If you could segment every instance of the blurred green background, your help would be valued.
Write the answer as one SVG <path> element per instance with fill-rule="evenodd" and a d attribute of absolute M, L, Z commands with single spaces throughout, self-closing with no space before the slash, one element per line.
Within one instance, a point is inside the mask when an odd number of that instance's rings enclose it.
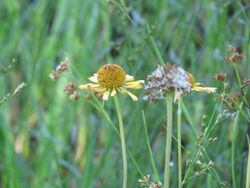
<path fill-rule="evenodd" d="M 71 0 L 0 0 L 0 65 L 6 68 L 14 57 L 17 63 L 6 73 L 0 71 L 0 100 L 8 93 L 12 93 L 20 83 L 25 82 L 27 86 L 0 106 L 0 187 L 7 188 L 48 188 L 52 187 L 115 188 L 122 187 L 122 164 L 119 138 L 102 112 L 95 108 L 94 104 L 101 104 L 86 97 L 87 92 L 83 92 L 79 101 L 70 101 L 64 92 L 64 87 L 68 82 L 86 83 L 88 77 L 94 73 L 105 63 L 115 63 L 121 65 L 128 73 L 138 79 L 146 79 L 160 61 L 154 45 L 156 45 L 164 61 L 174 63 L 193 73 L 198 81 L 210 86 L 218 87 L 218 93 L 213 95 L 193 92 L 183 99 L 187 110 L 183 115 L 182 130 L 184 151 L 183 152 L 183 168 L 184 174 L 187 159 L 194 159 L 193 155 L 197 150 L 197 140 L 209 123 L 214 125 L 211 136 L 217 138 L 216 142 L 204 144 L 208 157 L 200 159 L 202 163 L 215 162 L 214 168 L 202 175 L 196 176 L 197 167 L 193 168 L 190 178 L 184 187 L 232 187 L 231 170 L 231 145 L 233 132 L 232 128 L 237 108 L 225 114 L 224 105 L 218 100 L 220 93 L 240 91 L 232 64 L 223 62 L 230 44 L 235 45 L 246 57 L 237 65 L 242 80 L 249 77 L 250 27 L 249 17 L 250 7 L 249 1 L 231 0 L 178 0 L 125 0 Z M 139 102 L 132 102 L 127 95 L 119 95 L 123 113 L 127 146 L 134 160 L 128 156 L 129 170 L 129 188 L 141 187 L 138 181 L 142 176 L 135 165 L 139 167 L 144 175 L 150 174 L 155 182 L 155 177 L 150 160 L 143 126 L 142 109 L 145 113 L 149 139 L 161 180 L 163 182 L 165 140 L 164 127 L 166 119 L 164 102 L 153 103 L 142 100 L 143 90 L 134 92 L 139 98 Z M 247 148 L 246 136 L 248 132 L 249 115 L 240 114 L 237 131 L 237 142 L 235 162 L 237 187 L 245 187 Z M 70 61 L 70 71 L 63 74 L 58 81 L 53 81 L 48 77 L 52 71 L 66 56 Z M 177 187 L 177 143 L 173 141 L 171 181 L 172 187 Z M 114 124 L 118 124 L 112 99 L 104 104 L 105 112 L 109 115 Z M 228 91 L 223 88 L 212 76 L 217 72 L 227 73 Z M 194 135 L 190 126 L 191 122 L 197 130 L 198 135 Z M 174 126 L 174 135 L 176 135 L 176 126 Z"/>

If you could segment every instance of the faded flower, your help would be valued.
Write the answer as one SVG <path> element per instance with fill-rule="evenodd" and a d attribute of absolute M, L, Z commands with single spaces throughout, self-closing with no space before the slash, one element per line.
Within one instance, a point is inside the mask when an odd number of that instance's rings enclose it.
<path fill-rule="evenodd" d="M 198 91 L 204 91 L 210 93 L 216 92 L 216 88 L 212 87 L 204 87 L 201 83 L 197 83 L 191 73 L 187 72 L 180 67 L 176 65 L 171 64 L 167 64 L 163 66 L 158 66 L 154 72 L 150 75 L 147 77 L 148 82 L 145 88 L 146 92 L 145 96 L 144 97 L 145 100 L 155 100 L 160 99 L 165 97 L 166 93 L 173 93 L 175 97 L 175 100 L 177 100 L 183 95 L 189 93 L 193 90 Z"/>

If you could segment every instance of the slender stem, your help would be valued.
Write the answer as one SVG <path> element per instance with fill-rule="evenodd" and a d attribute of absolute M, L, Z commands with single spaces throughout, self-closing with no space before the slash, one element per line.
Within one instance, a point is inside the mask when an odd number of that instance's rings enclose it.
<path fill-rule="evenodd" d="M 156 176 L 157 181 L 160 181 L 159 175 L 157 170 L 155 162 L 153 157 L 152 150 L 150 146 L 150 143 L 148 135 L 147 126 L 144 112 L 143 110 L 142 113 L 143 121 L 145 133 L 147 145 L 150 157 L 151 162 L 155 176 Z"/>
<path fill-rule="evenodd" d="M 237 77 L 238 83 L 241 88 L 242 85 L 240 75 L 236 64 L 234 63 L 233 62 L 233 66 Z"/>
<path fill-rule="evenodd" d="M 198 134 L 195 126 L 189 113 L 187 108 L 186 107 L 185 103 L 182 101 L 181 100 L 181 105 L 183 112 L 183 113 L 185 116 L 192 129 L 191 128 L 193 136 L 196 137 Z"/>
<path fill-rule="evenodd" d="M 177 125 L 178 123 L 177 127 L 178 131 L 177 129 L 178 134 L 177 132 L 178 146 L 178 187 L 181 188 L 182 188 L 182 162 L 181 145 L 181 97 L 178 102 L 177 120 Z"/>
<path fill-rule="evenodd" d="M 167 116 L 167 132 L 166 143 L 165 160 L 164 178 L 164 188 L 169 188 L 170 182 L 170 161 L 171 151 L 172 133 L 172 129 L 173 111 L 173 96 L 172 94 L 168 94 L 166 98 Z"/>
<path fill-rule="evenodd" d="M 247 167 L 246 182 L 246 188 L 249 188 L 250 186 L 250 144 L 249 139 L 247 136 L 248 140 L 248 158 Z"/>
<path fill-rule="evenodd" d="M 119 123 L 120 135 L 122 151 L 123 167 L 123 188 L 127 188 L 127 161 L 126 152 L 125 137 L 124 133 L 123 122 L 120 106 L 119 101 L 117 95 L 114 96 L 114 101 L 116 108 L 116 109 Z"/>
<path fill-rule="evenodd" d="M 232 143 L 231 158 L 231 172 L 232 178 L 233 188 L 236 188 L 236 181 L 235 166 L 235 152 L 236 154 L 235 149 L 236 143 L 238 131 L 238 123 L 240 110 L 238 110 L 234 121 L 233 128 L 233 138 Z M 241 103 L 239 108 L 242 108 L 243 103 Z"/>
<path fill-rule="evenodd" d="M 108 122 L 111 127 L 112 128 L 113 128 L 116 134 L 120 137 L 120 134 L 118 130 L 113 123 L 110 117 L 104 108 L 104 107 L 100 102 L 95 96 L 93 96 L 94 100 L 94 102 L 90 102 L 96 109 L 102 113 Z M 144 176 L 144 174 L 137 163 L 135 159 L 128 148 L 127 149 L 128 154 L 132 161 L 139 174 L 142 176 Z"/>

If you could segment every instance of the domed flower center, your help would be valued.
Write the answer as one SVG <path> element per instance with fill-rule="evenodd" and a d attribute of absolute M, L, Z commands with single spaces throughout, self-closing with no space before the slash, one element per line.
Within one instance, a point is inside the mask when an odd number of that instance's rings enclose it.
<path fill-rule="evenodd" d="M 103 66 L 102 66 L 97 73 L 97 77 L 99 85 L 106 88 L 118 87 L 123 85 L 125 81 L 126 74 L 125 72 L 119 65 L 115 64 L 107 64 Z"/>

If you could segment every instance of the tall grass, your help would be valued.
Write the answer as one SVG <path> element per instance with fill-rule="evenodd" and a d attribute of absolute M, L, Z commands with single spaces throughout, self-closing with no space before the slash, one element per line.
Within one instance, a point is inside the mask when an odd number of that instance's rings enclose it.
<path fill-rule="evenodd" d="M 6 73 L 0 72 L 0 100 L 13 91 L 22 82 L 26 83 L 26 88 L 0 105 L 0 187 L 9 188 L 38 187 L 55 187 L 114 188 L 121 187 L 123 174 L 118 128 L 118 123 L 112 101 L 104 103 L 86 97 L 87 93 L 82 93 L 80 101 L 74 102 L 69 100 L 63 91 L 65 84 L 71 81 L 81 84 L 104 63 L 116 63 L 121 65 L 138 79 L 145 79 L 158 64 L 169 62 L 177 64 L 194 74 L 198 80 L 209 85 L 219 87 L 216 95 L 197 94 L 193 93 L 185 97 L 181 105 L 183 111 L 181 124 L 182 142 L 183 187 L 232 187 L 244 187 L 246 180 L 248 148 L 247 136 L 250 121 L 249 108 L 246 104 L 249 100 L 249 85 L 244 88 L 245 99 L 242 106 L 238 103 L 229 111 L 225 111 L 225 103 L 220 101 L 223 96 L 240 91 L 237 77 L 243 80 L 249 78 L 250 27 L 249 18 L 249 1 L 192 1 L 188 0 L 174 1 L 131 1 L 98 0 L 92 1 L 40 0 L 2 0 L 0 4 L 0 67 L 7 67 L 14 57 L 17 63 Z M 124 123 L 128 162 L 128 187 L 140 187 L 138 180 L 149 173 L 155 182 L 160 179 L 163 184 L 164 175 L 165 137 L 162 133 L 166 122 L 164 105 L 160 103 L 151 103 L 142 100 L 143 91 L 137 91 L 138 102 L 132 104 L 126 95 L 119 98 L 124 117 Z M 173 123 L 173 136 L 170 170 L 170 187 L 178 187 L 178 173 L 177 134 L 177 123 Z M 237 64 L 237 75 L 232 64 L 223 62 L 229 43 L 236 45 L 244 54 L 244 59 Z M 57 82 L 51 81 L 48 75 L 64 57 L 70 58 L 72 74 L 65 73 Z M 211 77 L 217 72 L 227 73 L 226 81 L 221 85 Z M 142 130 L 147 124 L 147 138 Z M 234 121 L 236 111 L 238 115 L 238 121 Z M 237 127 L 237 137 L 233 131 Z M 174 103 L 173 108 L 177 109 L 178 105 Z M 140 114 L 143 109 L 145 117 Z M 172 121 L 177 122 L 176 115 Z M 148 152 L 150 145 L 152 152 Z"/>

